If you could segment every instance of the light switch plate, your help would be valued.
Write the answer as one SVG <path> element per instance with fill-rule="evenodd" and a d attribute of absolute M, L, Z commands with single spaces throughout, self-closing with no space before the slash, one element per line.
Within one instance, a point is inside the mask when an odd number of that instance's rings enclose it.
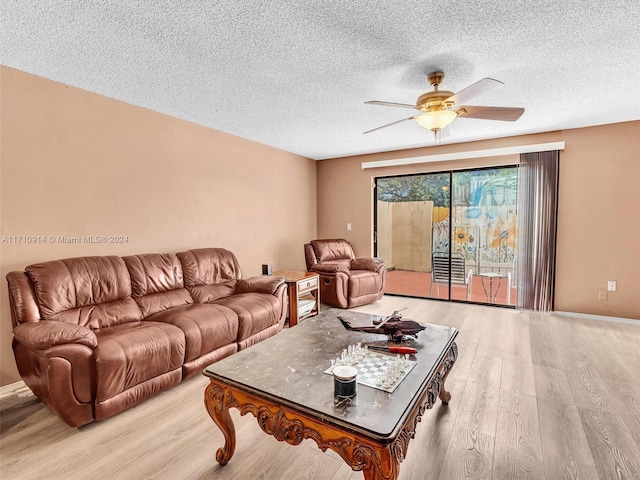
<path fill-rule="evenodd" d="M 613 292 L 615 292 L 617 287 L 617 282 L 615 281 L 608 281 L 608 291 Z"/>

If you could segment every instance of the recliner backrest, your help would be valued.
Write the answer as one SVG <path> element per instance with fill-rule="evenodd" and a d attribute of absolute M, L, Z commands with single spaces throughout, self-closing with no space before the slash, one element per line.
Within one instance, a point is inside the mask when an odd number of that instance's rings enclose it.
<path fill-rule="evenodd" d="M 113 325 L 142 320 L 142 312 L 131 296 L 132 291 L 129 273 L 122 258 L 115 256 L 96 256 L 65 259 L 46 262 L 27 266 L 25 271 L 33 283 L 42 319 L 59 321 L 86 326 L 93 329 L 105 328 Z"/>
<path fill-rule="evenodd" d="M 243 276 L 237 259 L 233 253 L 223 248 L 203 248 L 177 253 L 183 268 L 184 284 L 196 303 L 207 303 L 234 294 L 236 284 Z"/>
<path fill-rule="evenodd" d="M 318 263 L 335 263 L 349 266 L 351 261 L 355 259 L 355 255 L 351 245 L 346 239 L 324 239 L 320 240 L 313 240 L 310 242 L 314 250 Z"/>
<path fill-rule="evenodd" d="M 132 296 L 142 311 L 145 318 L 156 313 L 181 305 L 193 304 L 193 299 L 184 286 L 182 266 L 176 254 L 142 254 L 123 257 L 131 278 Z"/>

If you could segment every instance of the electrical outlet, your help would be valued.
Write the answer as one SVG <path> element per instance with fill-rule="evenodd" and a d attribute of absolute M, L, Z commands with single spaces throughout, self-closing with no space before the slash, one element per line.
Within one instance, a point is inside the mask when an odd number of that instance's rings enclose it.
<path fill-rule="evenodd" d="M 350 231 L 352 230 L 352 225 L 351 223 L 347 223 L 347 230 Z"/>
<path fill-rule="evenodd" d="M 617 287 L 617 282 L 615 281 L 608 281 L 608 291 L 613 292 L 615 292 Z"/>
<path fill-rule="evenodd" d="M 598 299 L 601 301 L 606 301 L 607 299 L 607 292 L 603 290 L 599 291 Z"/>

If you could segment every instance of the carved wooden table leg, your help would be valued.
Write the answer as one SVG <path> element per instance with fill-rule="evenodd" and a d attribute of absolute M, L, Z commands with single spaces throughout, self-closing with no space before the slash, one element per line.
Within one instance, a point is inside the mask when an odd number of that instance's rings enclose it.
<path fill-rule="evenodd" d="M 364 478 L 366 480 L 396 480 L 398 475 L 388 476 L 384 476 L 379 469 L 372 468 L 368 470 L 363 470 Z"/>
<path fill-rule="evenodd" d="M 441 382 L 439 396 L 443 404 L 447 405 L 451 401 L 451 396 L 450 392 L 445 389 L 445 385 L 446 379 L 450 372 L 457 359 L 458 351 L 457 345 L 454 341 L 449 351 L 445 360 L 444 367 L 445 371 Z"/>
<path fill-rule="evenodd" d="M 225 400 L 225 391 L 217 384 L 211 382 L 205 391 L 205 406 L 209 414 L 213 420 L 221 430 L 225 438 L 225 445 L 217 450 L 216 455 L 216 460 L 222 465 L 226 465 L 233 455 L 235 450 L 236 443 L 235 428 L 229 412 L 229 406 Z"/>
<path fill-rule="evenodd" d="M 365 480 L 396 480 L 398 476 L 400 463 L 404 458 L 396 458 L 391 451 L 389 446 L 381 448 L 375 448 L 374 451 L 376 452 L 373 456 L 372 462 L 369 467 L 362 470 Z"/>

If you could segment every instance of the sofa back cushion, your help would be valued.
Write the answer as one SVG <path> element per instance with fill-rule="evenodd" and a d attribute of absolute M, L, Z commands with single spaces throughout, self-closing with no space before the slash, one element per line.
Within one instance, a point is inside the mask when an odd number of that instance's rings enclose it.
<path fill-rule="evenodd" d="M 131 282 L 125 263 L 119 256 L 97 256 L 95 257 L 82 257 L 58 260 L 27 266 L 25 271 L 33 283 L 42 318 L 46 320 L 54 320 L 86 326 L 93 329 L 99 329 L 118 324 L 142 320 L 142 312 L 131 296 Z"/>
<path fill-rule="evenodd" d="M 318 263 L 336 263 L 348 266 L 355 257 L 351 244 L 346 239 L 327 239 L 323 240 L 313 240 L 310 242 L 313 247 Z"/>
<path fill-rule="evenodd" d="M 149 316 L 175 306 L 192 304 L 193 300 L 188 292 L 184 287 L 182 266 L 176 254 L 143 254 L 123 257 L 131 278 L 132 296 L 142 311 L 145 318 Z"/>
<path fill-rule="evenodd" d="M 203 248 L 178 253 L 177 255 L 182 265 L 184 274 L 184 284 L 191 294 L 196 303 L 207 303 L 231 295 L 235 292 L 236 281 L 242 279 L 242 274 L 238 261 L 233 253 L 223 248 Z"/>

